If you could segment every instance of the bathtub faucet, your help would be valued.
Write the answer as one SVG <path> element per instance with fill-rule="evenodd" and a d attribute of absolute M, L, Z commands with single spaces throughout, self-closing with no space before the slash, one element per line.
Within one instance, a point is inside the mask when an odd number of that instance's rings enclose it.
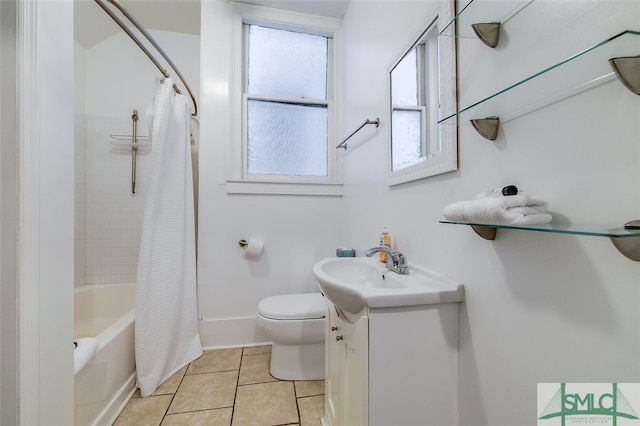
<path fill-rule="evenodd" d="M 405 256 L 399 252 L 395 252 L 385 246 L 376 246 L 365 251 L 365 256 L 370 257 L 376 253 L 383 252 L 387 254 L 386 268 L 396 273 L 404 275 L 409 273 L 409 269 L 406 260 Z"/>

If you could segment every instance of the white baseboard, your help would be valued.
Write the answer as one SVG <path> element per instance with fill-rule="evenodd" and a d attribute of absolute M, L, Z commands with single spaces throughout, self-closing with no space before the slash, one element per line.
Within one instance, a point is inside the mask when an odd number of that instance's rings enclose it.
<path fill-rule="evenodd" d="M 271 344 L 271 342 L 264 334 L 257 324 L 257 318 L 255 317 L 232 318 L 212 319 L 203 319 L 199 321 L 199 330 L 202 345 L 204 349 L 214 349 L 256 346 L 267 344 Z"/>

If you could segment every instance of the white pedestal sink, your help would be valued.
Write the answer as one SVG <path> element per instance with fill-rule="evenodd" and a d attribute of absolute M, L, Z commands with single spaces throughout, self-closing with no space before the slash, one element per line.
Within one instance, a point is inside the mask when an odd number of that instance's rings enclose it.
<path fill-rule="evenodd" d="M 409 274 L 401 275 L 390 271 L 375 258 L 327 258 L 313 265 L 313 273 L 321 290 L 329 300 L 326 325 L 326 346 L 325 408 L 322 424 L 328 426 L 344 426 L 361 425 L 374 426 L 407 425 L 438 426 L 458 424 L 457 387 L 458 323 L 459 304 L 463 299 L 463 286 L 440 274 L 410 264 Z"/>
<path fill-rule="evenodd" d="M 463 286 L 435 272 L 418 267 L 410 264 L 409 274 L 401 275 L 386 269 L 385 265 L 374 258 L 359 257 L 347 258 L 339 258 L 335 257 L 325 259 L 315 264 L 312 271 L 323 294 L 335 305 L 342 310 L 356 314 L 366 307 L 373 308 L 379 308 L 422 305 L 441 303 L 461 302 L 463 298 Z"/>

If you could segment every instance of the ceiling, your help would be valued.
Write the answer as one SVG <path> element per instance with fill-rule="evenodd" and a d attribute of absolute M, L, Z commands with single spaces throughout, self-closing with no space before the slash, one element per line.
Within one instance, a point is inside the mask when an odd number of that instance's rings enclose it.
<path fill-rule="evenodd" d="M 180 32 L 190 34 L 200 34 L 200 0 L 119 0 L 119 3 L 127 9 L 148 29 L 153 29 Z M 119 32 L 122 31 L 98 5 L 92 0 L 74 0 L 74 37 L 85 48 L 89 48 Z M 341 18 L 348 6 L 350 0 L 226 0 L 238 2 L 254 4 L 311 14 Z"/>
<path fill-rule="evenodd" d="M 127 9 L 148 29 L 155 29 L 179 32 L 191 34 L 200 34 L 200 0 L 120 0 L 119 3 Z M 85 48 L 89 48 L 117 33 L 122 31 L 98 5 L 94 0 L 74 0 L 74 38 Z M 111 8 L 121 17 L 115 8 Z"/>
<path fill-rule="evenodd" d="M 350 0 L 230 0 L 236 2 L 260 5 L 310 14 L 332 17 L 342 18 L 348 6 Z"/>

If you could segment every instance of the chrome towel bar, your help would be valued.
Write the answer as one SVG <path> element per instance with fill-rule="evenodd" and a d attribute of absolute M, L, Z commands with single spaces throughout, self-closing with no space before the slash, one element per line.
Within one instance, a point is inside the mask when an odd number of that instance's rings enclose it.
<path fill-rule="evenodd" d="M 361 125 L 348 136 L 341 141 L 336 147 L 336 149 L 341 148 L 345 149 L 346 151 L 347 147 L 346 142 L 360 130 L 366 125 L 371 124 L 375 124 L 378 128 L 380 123 L 380 119 L 376 118 L 375 120 L 366 119 L 364 123 Z"/>

